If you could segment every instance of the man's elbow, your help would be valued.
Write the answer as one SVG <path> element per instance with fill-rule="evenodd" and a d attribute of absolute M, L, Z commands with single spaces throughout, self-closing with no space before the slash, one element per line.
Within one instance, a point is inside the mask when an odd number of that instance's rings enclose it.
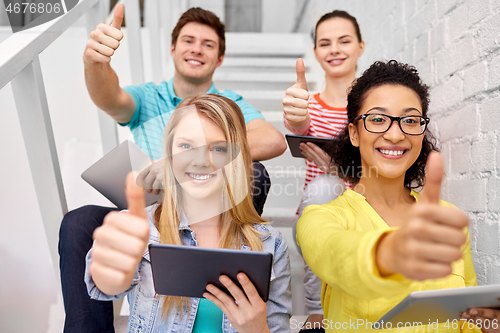
<path fill-rule="evenodd" d="M 273 143 L 273 147 L 274 147 L 273 151 L 276 155 L 274 157 L 280 156 L 281 155 L 286 151 L 287 147 L 286 141 L 282 133 L 275 129 L 272 133 L 273 137 L 272 141 Z"/>

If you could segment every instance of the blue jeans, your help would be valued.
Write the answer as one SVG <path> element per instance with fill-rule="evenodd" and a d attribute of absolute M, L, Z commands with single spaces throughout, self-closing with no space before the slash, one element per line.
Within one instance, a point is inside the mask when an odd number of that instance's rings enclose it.
<path fill-rule="evenodd" d="M 106 215 L 117 208 L 113 208 L 90 205 L 74 210 L 66 214 L 61 223 L 59 237 L 59 247 L 61 279 L 63 298 L 66 315 L 64 333 L 84 332 L 95 333 L 103 333 L 114 332 L 113 305 L 111 301 L 98 301 L 90 299 L 84 281 L 85 265 L 85 256 L 92 246 L 93 240 L 92 236 L 95 229 L 101 226 Z M 254 171 L 254 180 L 251 186 L 254 192 L 253 202 L 257 212 L 261 215 L 271 184 L 269 176 L 264 166 L 258 162 L 254 162 L 252 166 Z"/>

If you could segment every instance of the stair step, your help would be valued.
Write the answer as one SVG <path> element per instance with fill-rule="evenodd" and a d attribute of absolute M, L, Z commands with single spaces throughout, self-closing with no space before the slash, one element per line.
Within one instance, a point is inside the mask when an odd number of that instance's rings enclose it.
<path fill-rule="evenodd" d="M 258 33 L 226 33 L 226 56 L 237 56 L 244 57 L 250 55 L 264 57 L 288 57 L 293 58 L 302 57 L 309 46 L 307 42 L 308 34 L 282 33 L 268 33 L 264 34 Z"/>
<path fill-rule="evenodd" d="M 224 61 L 220 68 L 233 67 L 239 67 L 237 68 L 246 67 L 253 67 L 251 68 L 260 67 L 269 67 L 290 68 L 295 70 L 296 66 L 296 59 L 290 58 L 252 57 L 225 57 Z M 310 65 L 305 65 L 306 70 L 310 68 Z"/>
<path fill-rule="evenodd" d="M 280 118 L 282 118 L 281 114 L 283 109 L 282 100 L 285 95 L 284 90 L 239 90 L 235 92 L 242 96 L 245 100 L 256 108 L 260 111 L 269 111 L 278 112 Z"/>
<path fill-rule="evenodd" d="M 292 84 L 296 81 L 297 77 L 295 73 L 257 73 L 253 72 L 251 73 L 215 73 L 213 77 L 213 81 L 224 81 L 239 82 L 243 81 L 248 82 L 260 82 L 264 81 L 269 82 L 292 82 Z"/>
<path fill-rule="evenodd" d="M 237 90 L 235 92 L 242 96 L 247 100 L 278 100 L 281 102 L 283 98 L 285 95 L 285 91 L 279 90 Z"/>
<path fill-rule="evenodd" d="M 215 73 L 213 79 L 216 86 L 219 90 L 223 89 L 238 90 L 252 90 L 256 89 L 263 90 L 280 90 L 284 91 L 296 82 L 296 73 L 291 73 L 245 72 L 240 73 L 236 72 L 229 72 L 225 73 Z M 308 82 L 309 88 L 313 90 L 315 89 L 315 81 L 312 77 Z"/>
<path fill-rule="evenodd" d="M 226 57 L 222 65 L 217 69 L 217 73 L 240 72 L 254 72 L 277 73 L 296 73 L 296 58 L 285 58 L 253 57 Z M 309 71 L 310 66 L 306 66 L 306 71 Z"/>

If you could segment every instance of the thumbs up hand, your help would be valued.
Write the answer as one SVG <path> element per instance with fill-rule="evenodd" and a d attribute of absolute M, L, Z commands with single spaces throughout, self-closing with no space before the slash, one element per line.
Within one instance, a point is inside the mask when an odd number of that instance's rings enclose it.
<path fill-rule="evenodd" d="M 452 263 L 460 259 L 462 255 L 461 247 L 466 241 L 466 235 L 463 230 L 468 224 L 468 219 L 465 213 L 453 207 L 439 206 L 439 199 L 442 179 L 444 172 L 442 157 L 439 153 L 434 152 L 429 155 L 426 168 L 427 172 L 425 185 L 417 203 L 413 205 L 409 217 L 403 224 L 400 230 L 390 233 L 381 239 L 376 251 L 376 261 L 380 272 L 384 275 L 399 273 L 411 279 L 420 280 L 442 278 L 452 273 Z"/>
<path fill-rule="evenodd" d="M 131 172 L 127 178 L 125 191 L 128 205 L 128 213 L 112 212 L 105 216 L 103 225 L 95 230 L 94 235 L 94 243 L 91 254 L 92 258 L 89 271 L 97 287 L 103 292 L 110 295 L 116 295 L 128 289 L 132 282 L 135 271 L 147 246 L 149 238 L 149 228 L 145 206 L 145 197 L 144 190 L 135 184 L 134 176 Z"/>
<path fill-rule="evenodd" d="M 123 33 L 121 31 L 121 26 L 124 15 L 124 8 L 122 4 L 118 4 L 115 8 L 113 18 L 113 22 L 109 26 L 102 23 L 98 25 L 96 29 L 90 33 L 90 37 L 87 43 L 83 58 L 84 62 L 89 64 L 102 63 L 108 63 L 111 61 L 111 57 L 119 46 L 120 42 L 123 37 Z"/>
<path fill-rule="evenodd" d="M 303 60 L 299 58 L 296 63 L 297 79 L 296 83 L 291 87 L 286 90 L 286 94 L 283 100 L 283 105 L 284 117 L 292 128 L 299 129 L 304 127 L 307 123 L 309 119 L 308 110 L 307 111 L 309 95 L 305 74 L 305 69 Z"/>

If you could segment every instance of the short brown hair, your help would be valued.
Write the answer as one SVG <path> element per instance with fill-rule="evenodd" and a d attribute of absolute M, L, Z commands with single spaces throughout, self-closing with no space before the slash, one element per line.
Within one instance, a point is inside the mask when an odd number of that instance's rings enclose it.
<path fill-rule="evenodd" d="M 171 38 L 172 46 L 176 44 L 179 34 L 182 28 L 187 24 L 191 22 L 199 23 L 210 27 L 214 29 L 219 38 L 219 57 L 225 54 L 225 26 L 220 20 L 213 12 L 203 9 L 199 7 L 193 7 L 188 10 L 182 14 L 172 32 Z"/>

